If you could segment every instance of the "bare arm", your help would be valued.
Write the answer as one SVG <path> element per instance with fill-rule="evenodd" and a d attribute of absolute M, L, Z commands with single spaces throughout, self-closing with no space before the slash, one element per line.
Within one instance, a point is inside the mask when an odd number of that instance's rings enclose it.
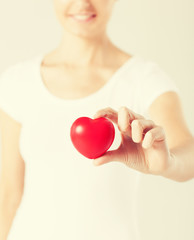
<path fill-rule="evenodd" d="M 183 182 L 194 178 L 194 139 L 187 126 L 184 119 L 179 98 L 179 96 L 174 92 L 166 92 L 157 97 L 150 107 L 149 110 L 150 119 L 146 119 L 140 114 L 136 113 L 124 106 L 119 107 L 118 112 L 111 108 L 100 109 L 94 116 L 94 118 L 105 117 L 114 122 L 117 126 L 121 134 L 121 143 L 118 149 L 108 151 L 104 154 L 93 161 L 94 165 L 97 166 L 114 161 L 117 161 L 125 164 L 126 166 L 147 174 L 159 175 L 179 182 Z"/>
<path fill-rule="evenodd" d="M 9 232 L 15 215 L 18 207 L 19 205 L 19 199 L 12 197 L 14 196 L 8 196 L 1 188 L 0 195 L 0 230 L 1 228 L 0 235 L 0 240 L 6 240 Z"/>
<path fill-rule="evenodd" d="M 6 240 L 8 235 L 15 215 L 20 203 L 23 193 L 24 179 L 24 175 L 25 165 L 19 151 L 19 138 L 21 126 L 0 109 L 0 123 L 1 145 L 1 156 L 0 189 L 0 230 L 1 228 L 0 235 L 0 240 Z"/>
<path fill-rule="evenodd" d="M 194 178 L 194 138 L 188 129 L 184 119 L 182 111 L 181 104 L 179 97 L 176 93 L 172 92 L 168 92 L 163 94 L 154 101 L 149 110 L 150 115 L 156 124 L 163 126 L 166 133 L 167 140 L 170 150 L 172 158 L 172 164 L 170 168 L 165 172 L 161 175 L 168 178 L 181 182 L 187 181 Z"/>

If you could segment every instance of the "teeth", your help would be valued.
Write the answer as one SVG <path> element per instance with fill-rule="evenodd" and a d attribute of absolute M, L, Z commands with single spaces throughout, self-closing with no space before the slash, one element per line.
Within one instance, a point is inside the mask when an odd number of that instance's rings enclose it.
<path fill-rule="evenodd" d="M 88 18 L 92 17 L 92 15 L 78 15 L 74 16 L 76 19 L 83 20 L 90 19 Z"/>

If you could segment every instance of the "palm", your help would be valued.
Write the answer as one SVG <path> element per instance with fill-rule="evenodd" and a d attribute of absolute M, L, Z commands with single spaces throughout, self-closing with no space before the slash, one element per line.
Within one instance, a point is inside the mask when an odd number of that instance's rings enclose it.
<path fill-rule="evenodd" d="M 159 172 L 165 169 L 168 163 L 168 152 L 167 150 L 165 141 L 158 142 L 154 144 L 151 148 L 145 149 L 143 148 L 141 143 L 134 143 L 132 139 L 127 136 L 122 136 L 122 140 L 121 144 L 117 150 L 115 150 L 114 154 L 116 154 L 118 158 L 122 162 L 127 166 L 136 170 L 140 171 L 144 173 L 152 173 Z"/>
<path fill-rule="evenodd" d="M 125 126 L 125 132 L 121 132 L 121 143 L 118 149 L 106 152 L 103 156 L 98 159 L 98 165 L 113 161 L 118 161 L 125 164 L 127 166 L 136 170 L 146 173 L 157 174 L 164 171 L 169 165 L 170 154 L 166 143 L 165 136 L 161 128 L 154 125 L 148 127 L 148 121 L 141 116 L 130 111 L 130 117 L 132 118 L 129 122 L 129 114 L 126 116 L 127 120 L 128 126 L 129 127 Z M 119 116 L 123 121 L 124 116 L 119 115 L 117 112 L 110 108 L 107 109 L 102 110 L 95 116 L 104 116 L 116 123 L 119 129 L 122 129 L 121 123 L 119 126 Z M 133 138 L 137 131 L 138 133 L 138 129 L 135 130 L 135 127 L 130 127 L 134 124 L 131 124 L 133 120 L 139 120 L 147 126 L 146 131 L 142 131 L 141 141 L 134 142 Z M 141 145 L 145 137 L 148 145 L 149 140 L 152 141 L 148 133 L 146 137 L 145 136 L 151 129 L 153 135 L 154 131 L 157 138 L 152 142 L 148 148 L 145 148 Z"/>

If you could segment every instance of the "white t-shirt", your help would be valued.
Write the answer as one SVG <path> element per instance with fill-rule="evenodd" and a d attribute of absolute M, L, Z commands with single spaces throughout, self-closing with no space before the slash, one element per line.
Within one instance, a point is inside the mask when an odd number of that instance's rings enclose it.
<path fill-rule="evenodd" d="M 17 211 L 9 233 L 8 240 L 51 240 L 55 239 L 62 240 L 120 240 L 138 239 L 137 208 L 136 204 L 137 200 L 138 181 L 141 174 L 137 171 L 129 168 L 118 162 L 113 162 L 96 167 L 92 164 L 92 160 L 83 156 L 74 148 L 70 138 L 70 128 L 75 119 L 83 116 L 92 117 L 99 109 L 110 107 L 116 110 L 121 106 L 125 106 L 140 114 L 147 116 L 147 111 L 151 103 L 161 94 L 167 91 L 178 91 L 177 86 L 169 77 L 156 63 L 146 60 L 139 56 L 134 56 L 118 69 L 104 86 L 94 93 L 80 99 L 63 99 L 53 95 L 43 83 L 40 73 L 40 64 L 45 54 L 41 54 L 26 61 L 20 62 L 8 68 L 2 73 L 0 81 L 0 107 L 22 125 L 19 145 L 21 154 L 26 164 L 25 181 L 23 198 Z M 114 123 L 116 133 L 114 142 L 109 150 L 115 149 L 119 146 L 121 138 L 119 131 Z"/>

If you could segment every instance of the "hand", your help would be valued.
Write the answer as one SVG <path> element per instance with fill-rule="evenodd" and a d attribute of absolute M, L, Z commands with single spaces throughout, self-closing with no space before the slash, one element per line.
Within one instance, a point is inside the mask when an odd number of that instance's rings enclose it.
<path fill-rule="evenodd" d="M 164 130 L 161 126 L 157 126 L 152 120 L 147 120 L 142 116 L 130 110 L 126 107 L 121 107 L 117 113 L 116 111 L 111 108 L 106 108 L 98 111 L 93 118 L 104 117 L 110 120 L 116 124 L 121 134 L 121 144 L 116 150 L 112 150 L 108 151 L 100 157 L 93 160 L 94 165 L 98 166 L 110 162 L 117 161 L 123 163 L 127 166 L 134 169 L 144 173 L 154 174 L 161 175 L 171 167 L 172 157 L 168 148 L 167 144 Z"/>

